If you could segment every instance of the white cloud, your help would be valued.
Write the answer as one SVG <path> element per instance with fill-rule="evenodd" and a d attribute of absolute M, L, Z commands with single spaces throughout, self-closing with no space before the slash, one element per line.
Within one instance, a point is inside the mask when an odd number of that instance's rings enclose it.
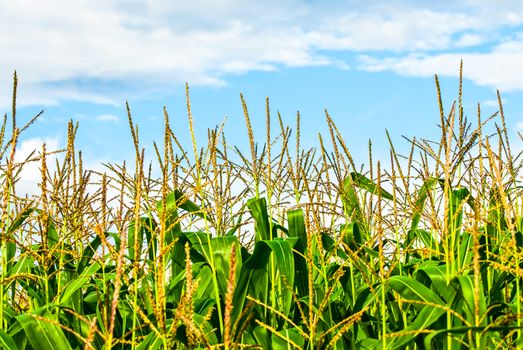
<path fill-rule="evenodd" d="M 119 117 L 111 114 L 104 114 L 97 116 L 95 119 L 98 121 L 108 122 L 119 123 L 120 119 Z"/>
<path fill-rule="evenodd" d="M 459 39 L 454 43 L 455 47 L 461 48 L 475 46 L 482 44 L 486 39 L 486 36 L 477 34 L 466 33 L 459 37 Z"/>
<path fill-rule="evenodd" d="M 64 148 L 60 141 L 57 137 L 42 138 L 41 136 L 24 140 L 18 144 L 15 155 L 15 163 L 24 163 L 16 185 L 16 191 L 19 196 L 38 196 L 41 192 L 40 186 L 42 177 L 41 172 L 41 159 L 42 145 L 46 143 L 46 152 L 53 152 L 58 151 Z M 95 171 L 99 173 L 108 172 L 103 163 L 108 163 L 108 159 L 102 157 L 90 159 L 83 159 L 83 164 L 84 170 L 88 170 Z M 56 161 L 62 158 L 63 153 L 55 153 L 47 156 L 47 165 L 51 174 L 54 172 Z"/>
<path fill-rule="evenodd" d="M 390 7 L 386 6 L 376 12 L 366 13 L 355 13 L 339 16 L 333 20 L 332 18 L 326 19 L 327 23 L 323 23 L 319 30 L 314 32 L 315 43 L 318 47 L 327 49 L 364 51 L 373 50 L 390 50 L 394 51 L 413 50 L 424 50 L 445 49 L 451 46 L 453 34 L 463 30 L 476 27 L 475 18 L 467 14 L 441 12 L 425 9 L 418 9 L 407 7 Z"/>
<path fill-rule="evenodd" d="M 425 54 L 412 54 L 400 57 L 378 59 L 367 55 L 360 57 L 361 69 L 377 72 L 384 71 L 392 71 L 405 76 L 417 76 L 428 77 L 436 73 L 442 76 L 458 77 L 460 60 L 464 61 L 464 74 L 466 78 L 472 80 L 476 85 L 498 88 L 503 91 L 523 90 L 523 36 L 495 47 L 492 51 L 485 53 L 449 53 L 429 55 Z"/>
<path fill-rule="evenodd" d="M 226 75 L 257 70 L 271 71 L 282 67 L 297 67 L 323 65 L 348 66 L 329 56 L 328 51 L 362 52 L 371 55 L 375 52 L 424 53 L 435 50 L 449 50 L 456 47 L 482 44 L 489 33 L 522 23 L 523 3 L 515 1 L 507 1 L 495 6 L 487 1 L 468 1 L 458 4 L 447 1 L 438 2 L 430 7 L 407 1 L 397 1 L 372 3 L 328 1 L 321 2 L 294 0 L 284 2 L 272 0 L 262 2 L 233 0 L 187 2 L 168 2 L 159 0 L 55 1 L 47 4 L 34 0 L 0 3 L 0 20 L 3 24 L 0 40 L 0 47 L 8 48 L 0 56 L 0 105 L 7 106 L 10 100 L 10 86 L 13 69 L 17 69 L 21 78 L 19 105 L 48 105 L 70 100 L 119 105 L 133 94 L 142 95 L 188 81 L 193 85 L 209 85 L 220 86 L 226 84 Z M 440 65 L 453 61 L 453 54 L 448 54 Z M 513 62 L 514 57 L 496 61 L 502 63 Z M 433 73 L 434 69 L 428 66 L 422 69 Z M 413 64 L 424 63 L 418 57 Z M 482 84 L 492 84 L 486 77 Z M 385 61 L 388 66 L 398 64 Z"/>
<path fill-rule="evenodd" d="M 46 146 L 47 152 L 55 151 L 59 149 L 59 143 L 58 138 L 46 138 L 36 137 L 34 138 L 30 138 L 22 141 L 17 147 L 15 155 L 15 162 L 19 162 L 24 161 L 29 157 L 38 157 L 42 149 L 42 146 L 45 142 Z"/>
<path fill-rule="evenodd" d="M 23 196 L 27 194 L 28 196 L 37 195 L 40 191 L 39 185 L 41 182 L 41 162 L 37 159 L 40 157 L 42 150 L 42 145 L 46 143 L 46 151 L 50 152 L 59 150 L 59 142 L 58 138 L 45 138 L 37 137 L 24 140 L 17 146 L 15 157 L 15 162 L 20 163 L 25 162 L 22 168 L 16 187 L 18 195 Z M 49 156 L 47 164 L 53 165 L 56 156 Z"/>
<path fill-rule="evenodd" d="M 499 104 L 497 99 L 489 99 L 491 100 L 486 100 L 481 103 L 481 106 L 487 107 L 491 107 L 498 108 L 499 106 Z M 507 99 L 501 98 L 502 105 L 504 105 L 507 103 Z"/>

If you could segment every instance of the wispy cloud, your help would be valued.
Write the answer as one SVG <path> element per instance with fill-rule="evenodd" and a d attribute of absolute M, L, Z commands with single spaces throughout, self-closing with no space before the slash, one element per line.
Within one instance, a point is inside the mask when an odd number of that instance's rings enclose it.
<path fill-rule="evenodd" d="M 476 85 L 498 88 L 504 91 L 523 90 L 523 36 L 519 36 L 495 47 L 491 51 L 484 53 L 454 53 L 432 54 L 411 54 L 400 57 L 377 58 L 367 55 L 360 56 L 361 69 L 377 72 L 390 71 L 407 76 L 431 76 L 435 73 L 444 76 L 457 76 L 460 59 L 464 61 L 465 72 L 466 78 L 472 80 Z"/>
<path fill-rule="evenodd" d="M 459 48 L 463 48 L 475 46 L 483 44 L 487 39 L 487 36 L 479 34 L 465 33 L 459 37 L 455 43 L 455 47 Z"/>
<path fill-rule="evenodd" d="M 493 107 L 497 108 L 499 107 L 499 103 L 497 99 L 489 99 L 491 100 L 486 100 L 481 103 L 481 106 L 488 107 Z M 501 101 L 504 106 L 507 102 L 507 99 L 502 98 Z"/>
<path fill-rule="evenodd" d="M 422 75 L 452 68 L 462 55 L 448 51 L 455 48 L 481 45 L 500 29 L 523 23 L 523 5 L 517 1 L 505 1 L 494 8 L 490 1 L 464 1 L 457 5 L 449 1 L 442 1 L 430 6 L 411 1 L 397 1 L 366 4 L 355 1 L 309 1 L 293 0 L 284 2 L 272 0 L 262 2 L 237 0 L 186 2 L 169 2 L 157 0 L 129 1 L 117 0 L 78 2 L 59 0 L 45 5 L 35 0 L 22 0 L 0 4 L 0 20 L 3 24 L 0 47 L 6 48 L 0 56 L 0 100 L 9 101 L 9 87 L 12 70 L 17 69 L 21 78 L 21 104 L 55 104 L 65 100 L 89 101 L 105 104 L 115 104 L 134 93 L 143 95 L 174 84 L 189 81 L 194 85 L 225 85 L 228 75 L 258 70 L 270 71 L 286 67 L 299 67 L 323 65 L 354 66 L 331 57 L 332 50 L 370 56 L 362 68 L 370 70 L 391 70 L 401 74 Z M 499 85 L 499 79 L 492 76 L 503 68 L 508 76 L 520 68 L 521 50 L 517 48 L 508 53 L 510 42 L 498 46 L 487 56 L 469 54 L 466 58 L 468 70 L 475 72 L 472 78 L 481 85 Z M 492 68 L 482 73 L 478 67 L 493 55 Z M 505 82 L 509 87 L 520 88 L 519 76 Z M 103 86 L 119 86 L 107 93 Z M 394 58 L 382 58 L 388 53 L 394 54 Z"/>
<path fill-rule="evenodd" d="M 45 142 L 46 147 L 46 151 L 51 153 L 47 158 L 47 165 L 51 173 L 54 171 L 57 160 L 63 160 L 63 153 L 52 153 L 64 148 L 58 137 L 36 137 L 23 140 L 18 146 L 15 155 L 15 163 L 24 163 L 21 171 L 18 175 L 18 181 L 16 185 L 17 194 L 21 196 L 32 196 L 39 195 L 41 190 L 41 182 L 42 178 L 41 167 L 41 162 L 42 146 Z M 109 162 L 104 154 L 99 154 L 99 158 L 93 158 L 83 159 L 83 164 L 84 170 L 102 173 L 108 171 L 103 164 Z"/>
<path fill-rule="evenodd" d="M 17 191 L 19 195 L 37 195 L 40 191 L 39 183 L 41 183 L 41 170 L 40 172 L 41 162 L 37 159 L 41 156 L 42 146 L 45 142 L 47 152 L 51 152 L 59 150 L 59 146 L 60 144 L 58 138 L 45 138 L 37 137 L 24 140 L 19 145 L 15 154 L 15 162 L 20 163 L 25 163 L 19 175 L 19 180 L 17 183 Z M 53 156 L 48 157 L 48 163 L 52 165 L 57 157 Z"/>
<path fill-rule="evenodd" d="M 97 121 L 108 122 L 118 123 L 120 122 L 120 118 L 118 116 L 110 114 L 101 114 L 103 115 L 99 115 L 95 118 Z"/>

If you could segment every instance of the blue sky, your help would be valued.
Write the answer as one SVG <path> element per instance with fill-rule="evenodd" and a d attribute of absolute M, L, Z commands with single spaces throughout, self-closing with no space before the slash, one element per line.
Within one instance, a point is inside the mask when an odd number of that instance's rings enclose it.
<path fill-rule="evenodd" d="M 190 83 L 193 112 L 200 144 L 205 142 L 206 130 L 227 119 L 225 130 L 229 143 L 245 148 L 247 141 L 239 96 L 241 91 L 247 100 L 258 141 L 264 141 L 265 97 L 270 97 L 273 117 L 278 110 L 288 125 L 294 125 L 296 110 L 301 112 L 303 145 L 310 147 L 318 145 L 318 131 L 327 136 L 324 112 L 327 108 L 360 164 L 364 162 L 370 137 L 379 156 L 386 160 L 388 154 L 385 133 L 387 128 L 400 148 L 406 145 L 401 136 L 436 138 L 439 117 L 433 76 L 436 72 L 441 78 L 446 108 L 457 97 L 459 62 L 464 61 L 464 97 L 466 114 L 474 121 L 476 102 L 482 103 L 485 116 L 496 110 L 496 88 L 502 93 L 509 130 L 519 150 L 517 132 L 523 128 L 523 1 L 373 1 L 261 1 L 220 0 L 190 1 L 128 0 L 82 1 L 56 0 L 43 4 L 37 0 L 0 1 L 0 48 L 0 109 L 10 115 L 12 73 L 16 68 L 19 78 L 18 115 L 22 122 L 44 108 L 44 117 L 25 134 L 21 146 L 22 155 L 45 141 L 50 149 L 65 146 L 67 120 L 79 121 L 78 144 L 89 167 L 98 168 L 98 163 L 132 158 L 131 140 L 126 122 L 125 101 L 129 101 L 135 120 L 140 126 L 142 145 L 152 154 L 151 141 L 162 141 L 162 107 L 166 106 L 177 134 L 188 143 L 184 93 L 185 82 Z"/>

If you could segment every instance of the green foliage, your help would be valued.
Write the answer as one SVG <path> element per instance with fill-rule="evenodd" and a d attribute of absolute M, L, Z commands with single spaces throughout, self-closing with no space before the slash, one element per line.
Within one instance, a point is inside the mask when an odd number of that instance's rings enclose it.
<path fill-rule="evenodd" d="M 68 124 L 68 147 L 58 155 L 43 148 L 26 162 L 14 163 L 14 154 L 18 140 L 18 128 L 9 135 L 4 117 L 0 141 L 1 222 L 0 349 L 239 349 L 245 347 L 271 349 L 454 349 L 515 348 L 523 346 L 522 311 L 523 229 L 520 157 L 511 154 L 506 130 L 480 120 L 474 130 L 463 115 L 459 94 L 457 110 L 454 106 L 446 117 L 441 113 L 441 139 L 436 142 L 412 140 L 411 154 L 400 158 L 391 144 L 391 165 L 374 164 L 370 150 L 368 168 L 355 169 L 354 161 L 331 118 L 326 115 L 333 148 L 327 148 L 320 137 L 319 150 L 301 150 L 298 132 L 295 153 L 290 151 L 290 132 L 280 117 L 281 133 L 273 140 L 269 132 L 264 146 L 258 148 L 243 98 L 252 160 L 227 145 L 221 128 L 209 131 L 208 145 L 199 151 L 194 136 L 190 111 L 193 159 L 178 141 L 165 111 L 164 148 L 155 147 L 161 176 L 156 180 L 147 172 L 137 130 L 128 107 L 130 128 L 136 151 L 135 172 L 122 165 L 108 165 L 104 174 L 85 171 L 74 144 L 76 125 Z M 16 196 L 17 175 L 28 161 L 38 161 L 42 170 L 41 193 L 31 198 Z"/>

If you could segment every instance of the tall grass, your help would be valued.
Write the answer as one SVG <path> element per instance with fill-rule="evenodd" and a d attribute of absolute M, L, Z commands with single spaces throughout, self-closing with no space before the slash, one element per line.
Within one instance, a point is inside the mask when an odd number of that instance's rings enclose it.
<path fill-rule="evenodd" d="M 15 162 L 19 136 L 34 120 L 24 127 L 17 127 L 15 77 L 12 118 L 4 117 L 0 134 L 1 240 L 0 309 L 0 349 L 128 349 L 260 348 L 269 349 L 503 349 L 523 347 L 522 317 L 523 219 L 520 179 L 521 157 L 512 153 L 499 92 L 499 112 L 484 118 L 479 105 L 471 122 L 463 111 L 461 78 L 456 102 L 446 111 L 436 76 L 436 85 L 440 108 L 440 140 L 410 139 L 410 153 L 400 156 L 390 140 L 390 159 L 375 161 L 370 142 L 368 166 L 358 169 L 332 118 L 326 113 L 329 135 L 318 136 L 318 147 L 304 150 L 300 143 L 300 118 L 297 114 L 294 135 L 281 117 L 271 116 L 267 99 L 265 143 L 257 144 L 245 99 L 241 96 L 250 150 L 241 150 L 228 144 L 222 126 L 209 130 L 207 142 L 202 148 L 195 139 L 188 87 L 187 106 L 192 144 L 189 151 L 180 143 L 164 109 L 165 123 L 163 142 L 154 146 L 160 177 L 152 176 L 152 165 L 146 163 L 138 128 L 127 105 L 130 132 L 135 148 L 135 162 L 108 165 L 104 174 L 83 169 L 82 154 L 75 149 L 76 124 L 68 123 L 68 145 L 58 156 L 44 146 L 22 162 Z M 41 171 L 40 194 L 30 198 L 17 195 L 17 180 L 25 164 L 38 161 Z M 281 130 L 276 136 L 270 132 L 275 119 Z M 51 155 L 58 160 L 49 165 Z"/>

